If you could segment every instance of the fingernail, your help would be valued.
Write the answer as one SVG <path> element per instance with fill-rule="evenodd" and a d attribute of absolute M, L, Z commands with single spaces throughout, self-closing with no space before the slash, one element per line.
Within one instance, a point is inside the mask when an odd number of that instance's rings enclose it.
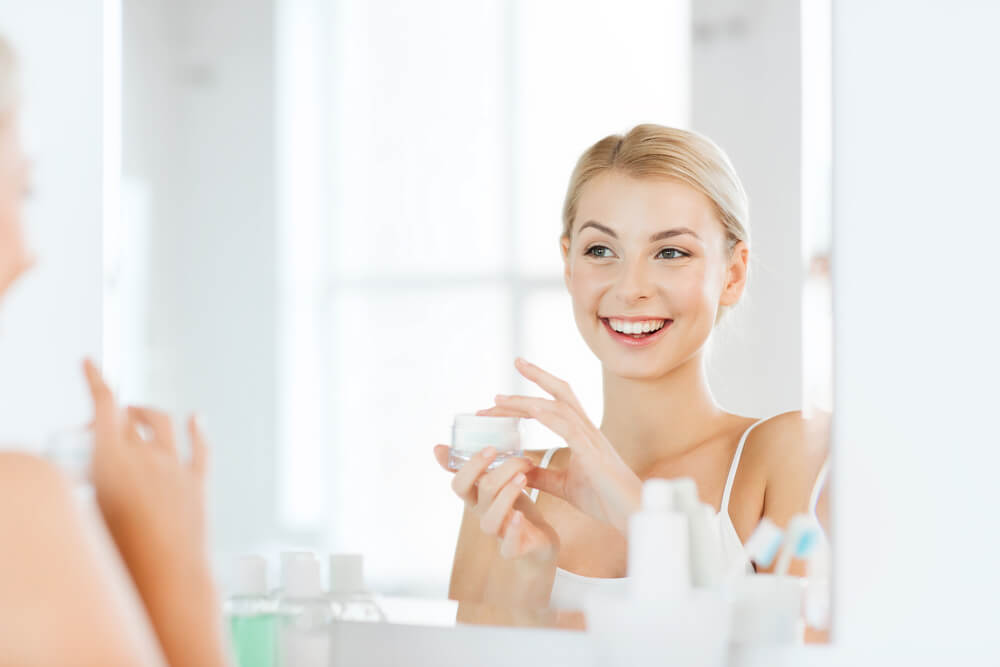
<path fill-rule="evenodd" d="M 492 459 L 496 454 L 496 449 L 491 446 L 482 449 L 482 456 L 486 459 Z"/>
<path fill-rule="evenodd" d="M 514 480 L 516 485 L 520 486 L 524 485 L 526 481 L 526 477 L 523 473 L 519 473 L 515 478 Z"/>
<path fill-rule="evenodd" d="M 523 514 L 519 511 L 515 511 L 511 521 L 512 525 L 516 525 L 520 524 Z"/>

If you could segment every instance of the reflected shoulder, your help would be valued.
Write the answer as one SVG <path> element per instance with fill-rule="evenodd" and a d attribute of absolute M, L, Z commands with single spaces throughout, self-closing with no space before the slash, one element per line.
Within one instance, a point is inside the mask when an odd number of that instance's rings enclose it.
<path fill-rule="evenodd" d="M 830 423 L 830 413 L 820 412 L 808 417 L 801 411 L 790 411 L 772 417 L 760 423 L 747 437 L 747 455 L 756 456 L 764 456 L 787 455 L 799 450 L 816 453 L 826 453 Z"/>
<path fill-rule="evenodd" d="M 829 452 L 830 413 L 817 413 L 808 417 L 800 411 L 792 411 L 775 416 L 758 425 L 747 438 L 745 455 L 754 467 L 762 471 L 767 480 L 766 496 L 770 496 L 771 502 L 777 501 L 786 504 L 781 498 L 787 495 L 791 507 L 800 508 L 802 497 L 807 498 L 813 483 Z"/>

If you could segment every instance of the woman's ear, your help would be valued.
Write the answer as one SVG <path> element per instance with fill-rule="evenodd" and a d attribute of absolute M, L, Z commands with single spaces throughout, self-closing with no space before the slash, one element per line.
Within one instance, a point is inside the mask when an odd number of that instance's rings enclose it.
<path fill-rule="evenodd" d="M 568 236 L 565 236 L 560 239 L 560 243 L 564 265 L 564 282 L 568 289 L 569 285 L 570 272 L 569 263 L 569 258 L 570 240 Z"/>
<path fill-rule="evenodd" d="M 748 272 L 749 248 L 745 242 L 739 241 L 731 251 L 726 276 L 726 282 L 720 300 L 720 306 L 732 306 L 739 301 L 746 287 Z"/>

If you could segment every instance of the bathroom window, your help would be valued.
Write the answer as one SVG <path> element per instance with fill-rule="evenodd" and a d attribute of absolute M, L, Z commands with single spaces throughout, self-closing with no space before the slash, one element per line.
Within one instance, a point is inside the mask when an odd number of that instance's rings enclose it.
<path fill-rule="evenodd" d="M 495 393 L 537 392 L 514 373 L 513 358 L 521 354 L 571 382 L 594 421 L 600 420 L 600 367 L 577 333 L 562 280 L 559 244 L 562 197 L 578 153 L 599 137 L 645 121 L 688 126 L 688 3 L 630 0 L 625 5 L 444 0 L 414 4 L 398 0 L 287 0 L 279 4 L 278 61 L 278 123 L 280 339 L 279 518 L 285 531 L 320 548 L 364 552 L 369 581 L 383 592 L 444 595 L 462 507 L 432 456 L 431 445 L 448 442 L 452 414 L 490 406 Z M 553 447 L 560 442 L 538 425 L 530 425 L 528 447 Z M 607 30 L 618 16 L 647 16 L 625 30 Z"/>

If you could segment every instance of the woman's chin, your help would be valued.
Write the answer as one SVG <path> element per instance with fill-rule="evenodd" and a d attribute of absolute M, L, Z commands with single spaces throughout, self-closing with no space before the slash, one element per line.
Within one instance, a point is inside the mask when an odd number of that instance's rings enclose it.
<path fill-rule="evenodd" d="M 654 381 L 670 373 L 670 365 L 662 362 L 650 364 L 648 360 L 642 363 L 637 360 L 627 360 L 618 358 L 602 360 L 602 364 L 606 372 L 623 379 L 638 381 Z"/>

